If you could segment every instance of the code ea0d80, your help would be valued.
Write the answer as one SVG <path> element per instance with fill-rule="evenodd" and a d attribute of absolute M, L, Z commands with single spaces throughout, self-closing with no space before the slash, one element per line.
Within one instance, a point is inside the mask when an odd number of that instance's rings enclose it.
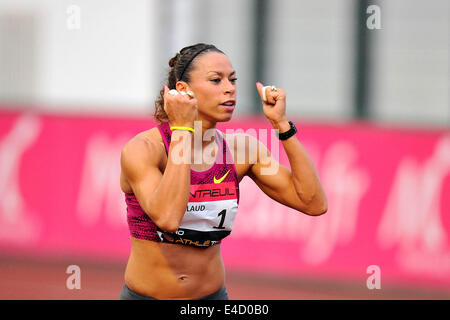
<path fill-rule="evenodd" d="M 269 307 L 266 305 L 242 305 L 236 304 L 238 305 L 225 305 L 225 308 L 224 313 L 227 315 L 234 314 L 234 315 L 238 314 L 243 315 L 241 314 L 252 315 L 267 315 L 269 312 Z"/>

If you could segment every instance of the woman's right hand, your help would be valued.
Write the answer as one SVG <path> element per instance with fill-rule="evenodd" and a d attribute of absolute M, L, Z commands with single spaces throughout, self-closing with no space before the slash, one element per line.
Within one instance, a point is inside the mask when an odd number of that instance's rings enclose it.
<path fill-rule="evenodd" d="M 197 100 L 189 95 L 188 94 L 184 95 L 180 94 L 175 95 L 169 94 L 169 88 L 166 86 L 164 86 L 164 110 L 168 117 L 171 126 L 184 126 L 194 128 L 194 122 L 197 118 Z"/>

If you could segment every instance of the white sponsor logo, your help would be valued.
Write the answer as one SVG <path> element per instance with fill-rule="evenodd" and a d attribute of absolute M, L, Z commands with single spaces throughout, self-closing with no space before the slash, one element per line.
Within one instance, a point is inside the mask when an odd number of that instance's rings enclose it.
<path fill-rule="evenodd" d="M 245 196 L 241 198 L 239 210 L 245 213 L 238 216 L 233 237 L 270 238 L 268 239 L 302 242 L 300 254 L 306 263 L 313 264 L 319 264 L 326 261 L 336 246 L 348 243 L 354 235 L 358 214 L 360 201 L 369 188 L 370 180 L 368 172 L 357 164 L 358 158 L 357 149 L 347 142 L 342 141 L 332 144 L 324 153 L 321 166 L 321 178 L 329 203 L 328 213 L 320 217 L 312 217 L 301 215 L 296 211 L 280 204 L 265 196 L 261 196 L 261 190 L 247 179 L 242 180 L 240 190 Z M 320 163 L 318 148 L 314 145 L 303 142 L 303 143 L 315 165 Z"/>
<path fill-rule="evenodd" d="M 26 205 L 20 187 L 20 182 L 19 175 L 23 157 L 24 154 L 36 140 L 41 130 L 41 123 L 38 117 L 28 114 L 22 114 L 16 121 L 9 132 L 0 141 L 0 239 L 3 239 L 16 242 L 27 242 L 37 238 L 39 234 L 39 222 L 35 220 L 35 216 Z"/>
<path fill-rule="evenodd" d="M 113 226 L 118 226 L 126 224 L 126 206 L 123 194 L 119 187 L 120 175 L 120 156 L 121 150 L 126 141 L 127 137 L 123 136 L 113 140 L 103 133 L 96 133 L 88 140 L 83 165 L 80 188 L 77 203 L 77 211 L 81 222 L 88 226 L 92 226 L 100 221 L 103 211 L 106 216 L 106 222 Z"/>
<path fill-rule="evenodd" d="M 387 249 L 397 246 L 399 250 L 397 254 L 397 259 L 401 267 L 412 272 L 425 272 L 436 275 L 443 274 L 450 274 L 450 252 L 448 246 L 448 238 L 441 217 L 441 204 L 444 180 L 450 172 L 450 135 L 445 135 L 437 143 L 433 153 L 423 164 L 411 157 L 405 157 L 399 164 L 394 182 L 377 233 L 378 242 L 382 248 Z"/>
<path fill-rule="evenodd" d="M 360 210 L 359 206 L 362 198 L 369 189 L 370 183 L 370 176 L 368 171 L 357 164 L 358 160 L 358 150 L 351 144 L 344 141 L 338 141 L 329 147 L 324 156 L 321 167 L 321 176 L 323 183 L 323 187 L 327 195 L 329 205 L 328 212 L 323 217 L 311 219 L 311 228 L 306 238 L 305 247 L 303 248 L 302 255 L 305 261 L 315 265 L 323 262 L 329 257 L 333 250 L 338 245 L 345 245 L 351 241 L 355 233 L 355 228 Z"/>

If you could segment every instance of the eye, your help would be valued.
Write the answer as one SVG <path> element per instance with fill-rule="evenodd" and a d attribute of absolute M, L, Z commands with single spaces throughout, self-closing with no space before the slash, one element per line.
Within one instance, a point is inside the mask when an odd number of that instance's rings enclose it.
<path fill-rule="evenodd" d="M 230 79 L 230 82 L 234 83 L 239 79 L 237 78 L 232 78 L 234 79 Z"/>
<path fill-rule="evenodd" d="M 215 79 L 210 80 L 215 83 L 220 83 L 221 79 L 217 78 Z"/>

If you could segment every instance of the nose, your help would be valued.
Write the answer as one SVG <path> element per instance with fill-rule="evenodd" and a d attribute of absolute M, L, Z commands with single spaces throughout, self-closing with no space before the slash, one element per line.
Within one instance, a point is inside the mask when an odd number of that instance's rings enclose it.
<path fill-rule="evenodd" d="M 229 80 L 227 80 L 226 83 L 225 88 L 225 92 L 226 94 L 230 94 L 231 92 L 231 94 L 235 93 L 236 89 L 236 85 Z"/>

